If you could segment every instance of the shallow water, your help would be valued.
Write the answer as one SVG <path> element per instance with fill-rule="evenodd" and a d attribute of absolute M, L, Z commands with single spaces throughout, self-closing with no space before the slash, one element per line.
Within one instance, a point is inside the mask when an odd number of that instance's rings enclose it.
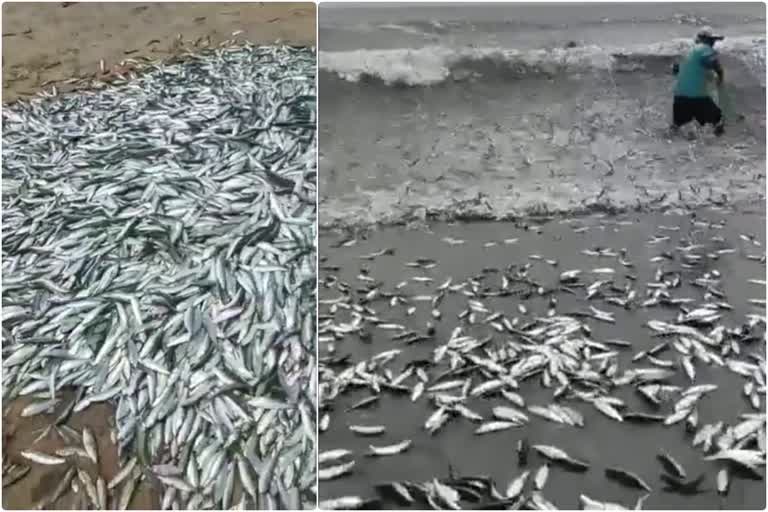
<path fill-rule="evenodd" d="M 765 8 L 759 4 L 693 6 L 644 4 L 559 7 L 499 4 L 478 6 L 383 8 L 320 8 L 320 41 L 320 221 L 323 226 L 397 222 L 430 215 L 452 216 L 459 211 L 476 217 L 511 218 L 535 211 L 574 211 L 596 203 L 622 207 L 703 204 L 725 197 L 727 201 L 763 201 L 765 197 Z M 717 139 L 710 130 L 687 126 L 683 136 L 670 137 L 673 84 L 672 65 L 687 53 L 698 24 L 708 21 L 728 34 L 721 53 L 727 79 L 726 136 Z"/>
<path fill-rule="evenodd" d="M 643 493 L 627 489 L 603 476 L 604 467 L 618 465 L 638 474 L 654 488 L 643 508 L 650 509 L 759 509 L 765 508 L 765 482 L 733 478 L 729 496 L 721 499 L 714 491 L 717 464 L 702 461 L 702 453 L 691 445 L 682 423 L 668 427 L 614 422 L 582 402 L 567 402 L 585 415 L 585 429 L 560 425 L 532 416 L 528 426 L 480 436 L 471 433 L 478 426 L 460 418 L 452 420 L 432 437 L 421 428 L 433 408 L 423 395 L 415 404 L 407 397 L 384 392 L 377 406 L 345 413 L 344 409 L 369 393 L 355 390 L 340 396 L 333 404 L 330 427 L 320 438 L 321 452 L 338 448 L 353 449 L 357 463 L 352 475 L 320 483 L 320 500 L 346 495 L 376 496 L 373 484 L 395 480 L 426 481 L 436 477 L 447 477 L 449 464 L 459 476 L 484 474 L 493 477 L 501 492 L 520 472 L 515 454 L 515 442 L 524 436 L 533 444 L 552 444 L 593 465 L 587 473 L 572 473 L 553 466 L 543 494 L 559 508 L 579 509 L 578 494 L 631 507 Z M 455 284 L 478 274 L 483 267 L 502 268 L 514 263 L 532 262 L 531 277 L 545 286 L 555 284 L 561 271 L 577 268 L 615 267 L 615 282 L 623 286 L 628 272 L 612 258 L 593 258 L 579 251 L 597 247 L 627 248 L 640 297 L 645 291 L 644 283 L 652 279 L 657 265 L 648 259 L 676 246 L 679 238 L 691 232 L 691 216 L 661 213 L 612 217 L 592 216 L 576 219 L 570 224 L 557 220 L 543 224 L 540 235 L 510 223 L 435 224 L 426 230 L 381 229 L 349 248 L 333 248 L 340 239 L 327 232 L 320 239 L 324 265 L 340 265 L 339 278 L 356 288 L 363 284 L 355 279 L 363 265 L 370 268 L 370 275 L 391 291 L 398 282 L 419 274 L 435 277 L 430 284 L 412 282 L 403 290 L 407 295 L 428 294 L 451 275 Z M 734 310 L 723 314 L 726 326 L 740 325 L 746 314 L 766 315 L 763 308 L 747 303 L 749 298 L 765 298 L 765 290 L 747 279 L 765 279 L 765 264 L 746 259 L 746 254 L 764 254 L 765 211 L 739 214 L 699 210 L 698 219 L 727 222 L 722 229 L 709 229 L 690 235 L 710 249 L 721 249 L 708 241 L 710 236 L 721 235 L 736 251 L 706 265 L 723 273 L 722 285 Z M 354 335 L 336 343 L 336 355 L 350 354 L 354 363 L 395 347 L 403 351 L 389 366 L 395 375 L 411 360 L 429 358 L 437 343 L 447 340 L 457 323 L 456 314 L 467 306 L 462 294 L 448 294 L 440 307 L 442 314 L 434 340 L 404 346 L 390 339 L 391 331 L 371 330 L 374 339 L 367 345 Z M 633 342 L 633 349 L 621 350 L 620 369 L 628 368 L 632 355 L 659 342 L 643 324 L 650 319 L 673 320 L 677 312 L 659 307 L 627 311 L 595 300 L 594 307 L 615 312 L 616 325 L 589 319 L 593 340 L 620 338 Z M 755 412 L 741 393 L 742 378 L 730 372 L 697 364 L 696 384 L 716 383 L 720 389 L 700 400 L 699 426 L 721 420 L 732 424 L 740 413 Z M 655 454 L 664 448 L 679 460 L 692 478 L 706 472 L 702 494 L 684 496 L 663 492 Z M 393 310 L 382 300 L 371 304 L 381 319 L 422 331 L 431 314 L 429 303 L 415 302 L 416 314 L 406 318 L 402 305 Z M 517 312 L 518 296 L 484 300 L 488 307 L 524 322 L 547 312 L 547 301 L 536 297 L 526 300 L 527 315 Z M 369 444 L 385 445 L 412 438 L 414 446 L 403 455 L 372 458 L 362 456 Z M 528 404 L 550 404 L 552 391 L 542 387 L 536 378 L 521 382 L 520 391 Z M 381 437 L 358 437 L 347 431 L 348 424 L 385 424 L 388 431 Z M 588 309 L 589 303 L 578 296 L 559 293 L 557 313 Z M 622 387 L 615 395 L 625 399 L 630 409 L 651 412 L 638 395 Z M 492 406 L 503 403 L 493 399 L 471 399 L 467 405 L 488 420 Z M 403 265 L 421 256 L 439 260 L 436 269 L 416 270 Z M 359 257 L 386 247 L 395 248 L 394 256 L 379 256 L 371 263 Z M 672 295 L 702 298 L 702 291 L 685 284 Z M 532 253 L 559 260 L 558 267 L 527 258 Z M 653 233 L 672 236 L 665 244 L 646 244 Z M 321 301 L 336 298 L 340 292 L 321 286 Z M 532 453 L 526 469 L 536 470 L 544 460 Z M 754 233 L 759 246 L 739 239 L 738 233 Z M 466 240 L 463 245 L 451 246 L 441 240 L 446 236 Z M 471 334 L 503 336 L 488 328 L 476 328 Z M 671 383 L 688 386 L 687 378 L 680 370 Z M 682 227 L 679 232 L 659 231 L 658 225 Z M 585 233 L 573 233 L 573 226 L 591 226 Z M 743 348 L 764 353 L 763 343 Z M 667 351 L 658 357 L 676 359 L 675 351 Z M 320 304 L 320 315 L 327 314 L 329 305 Z M 428 370 L 432 378 L 446 368 Z M 497 286 L 498 274 L 486 277 Z M 489 241 L 499 241 L 499 246 L 483 247 Z M 675 269 L 676 263 L 666 262 L 665 269 Z M 383 502 L 382 508 L 396 507 L 395 503 Z M 348 321 L 341 312 L 336 321 Z M 518 238 L 512 245 L 501 240 Z M 693 274 L 682 273 L 684 282 Z M 329 275 L 321 271 L 321 283 Z M 616 224 L 631 220 L 631 225 Z M 412 387 L 413 377 L 405 382 Z"/>
<path fill-rule="evenodd" d="M 560 45 L 575 39 L 588 43 L 603 44 L 613 41 L 634 42 L 653 42 L 665 37 L 690 37 L 697 24 L 708 23 L 727 35 L 746 30 L 765 30 L 765 5 L 758 2 L 679 3 L 675 2 L 619 4 L 615 3 L 481 3 L 455 3 L 439 5 L 414 2 L 370 3 L 365 4 L 324 2 L 319 9 L 319 39 L 323 50 L 338 51 L 360 48 L 372 49 L 409 47 L 414 48 L 439 42 L 458 46 L 470 44 L 497 44 L 507 46 L 536 48 L 550 44 Z"/>

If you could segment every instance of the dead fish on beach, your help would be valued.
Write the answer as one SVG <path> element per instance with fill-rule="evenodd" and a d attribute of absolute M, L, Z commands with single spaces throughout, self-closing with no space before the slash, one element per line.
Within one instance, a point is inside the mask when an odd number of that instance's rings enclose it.
<path fill-rule="evenodd" d="M 484 418 L 479 414 L 473 411 L 466 406 L 462 404 L 456 404 L 452 406 L 452 410 L 457 413 L 464 418 L 470 421 L 475 422 L 482 422 Z"/>
<path fill-rule="evenodd" d="M 515 422 L 505 421 L 491 421 L 493 422 L 484 423 L 473 432 L 476 434 L 483 434 L 505 430 L 516 427 L 520 426 L 520 424 Z"/>
<path fill-rule="evenodd" d="M 321 501 L 318 506 L 322 510 L 357 510 L 374 506 L 378 502 L 375 500 L 367 499 L 357 496 L 342 496 L 342 497 Z"/>
<path fill-rule="evenodd" d="M 526 504 L 526 506 L 534 510 L 559 510 L 553 503 L 546 499 L 542 493 L 538 490 L 534 490 L 531 494 Z"/>
<path fill-rule="evenodd" d="M 644 490 L 651 492 L 652 490 L 648 484 L 639 476 L 629 471 L 616 467 L 606 468 L 605 472 L 605 476 L 626 486 Z"/>
<path fill-rule="evenodd" d="M 384 498 L 395 499 L 399 505 L 406 506 L 414 503 L 415 499 L 412 493 L 409 489 L 409 485 L 399 482 L 388 482 L 384 483 L 381 483 L 374 486 L 378 494 Z"/>
<path fill-rule="evenodd" d="M 609 401 L 603 397 L 601 397 L 591 401 L 595 408 L 606 416 L 619 422 L 623 422 L 623 417 L 610 401 Z"/>
<path fill-rule="evenodd" d="M 524 489 L 526 483 L 530 474 L 530 471 L 524 471 L 523 473 L 510 482 L 510 483 L 506 490 L 505 494 L 506 498 L 513 499 L 519 497 L 522 493 Z"/>
<path fill-rule="evenodd" d="M 406 440 L 392 445 L 384 446 L 377 447 L 369 444 L 369 450 L 366 455 L 373 456 L 386 456 L 395 455 L 403 452 L 408 450 L 412 446 L 413 442 L 410 440 Z"/>
<path fill-rule="evenodd" d="M 376 251 L 366 255 L 360 256 L 361 259 L 372 260 L 379 256 L 386 255 L 392 255 L 395 253 L 395 249 L 391 248 L 386 248 L 379 251 Z"/>
<path fill-rule="evenodd" d="M 545 486 L 549 476 L 549 464 L 544 464 L 538 469 L 534 475 L 534 485 L 535 489 L 540 491 Z"/>
<path fill-rule="evenodd" d="M 723 495 L 727 495 L 730 485 L 730 477 L 729 473 L 727 469 L 721 469 L 716 476 L 716 487 L 718 494 Z"/>
<path fill-rule="evenodd" d="M 703 242 L 700 231 L 688 235 L 682 228 L 680 236 L 653 238 L 659 258 L 647 284 L 629 271 L 633 266 L 626 249 L 595 247 L 584 252 L 609 264 L 583 270 L 554 270 L 559 261 L 543 253 L 517 256 L 523 261 L 512 261 L 505 267 L 483 265 L 464 278 L 423 272 L 426 292 L 408 295 L 393 285 L 377 283 L 384 300 L 373 304 L 362 301 L 371 288 L 363 286 L 356 296 L 348 287 L 330 286 L 345 294 L 347 303 L 323 318 L 340 331 L 328 330 L 331 343 L 339 343 L 349 323 L 361 329 L 390 324 L 397 340 L 407 340 L 427 324 L 430 345 L 418 364 L 401 370 L 368 356 L 331 368 L 323 381 L 331 396 L 326 405 L 331 412 L 333 397 L 365 387 L 377 396 L 402 392 L 426 407 L 424 428 L 434 435 L 451 421 L 478 434 L 498 433 L 499 439 L 514 436 L 520 466 L 527 464 L 528 444 L 515 427 L 544 420 L 572 427 L 584 427 L 584 415 L 593 407 L 601 414 L 588 416 L 587 422 L 607 417 L 617 429 L 622 423 L 676 425 L 690 433 L 690 442 L 707 457 L 730 462 L 729 470 L 741 466 L 762 469 L 763 464 L 752 464 L 756 456 L 732 450 L 754 451 L 764 455 L 764 417 L 744 416 L 727 424 L 701 426 L 705 403 L 718 385 L 699 382 L 712 371 L 729 371 L 744 379 L 739 394 L 760 414 L 765 383 L 764 358 L 759 349 L 765 319 L 758 315 L 737 317 L 741 302 L 725 297 L 724 273 L 708 255 L 724 242 Z M 501 493 L 478 477 L 460 478 L 449 463 L 448 478 L 432 477 L 421 483 L 402 482 L 382 484 L 380 496 L 404 506 L 442 509 L 539 508 L 555 507 L 542 492 L 553 466 L 587 472 L 589 464 L 541 438 L 532 448 L 545 464 L 513 475 Z M 698 473 L 689 479 L 686 469 L 669 452 L 653 453 L 661 467 L 662 492 L 689 495 L 707 491 Z M 602 322 L 621 325 L 627 315 L 642 315 L 644 328 L 653 341 L 643 348 L 644 339 L 599 339 Z M 633 507 L 640 510 L 652 489 L 638 474 L 618 467 L 608 467 L 605 477 L 642 492 Z M 597 500 L 583 494 L 579 500 L 584 509 L 625 509 L 625 505 Z M 550 396 L 533 405 L 525 393 L 531 384 Z M 563 313 L 564 295 L 586 304 L 582 310 Z M 617 231 L 619 224 L 604 218 L 593 231 Z M 412 317 L 403 312 L 423 301 L 432 304 Z M 646 405 L 632 404 L 625 391 L 638 393 Z M 452 300 L 459 308 L 455 317 L 442 308 Z M 722 261 L 744 256 L 737 252 L 722 252 Z M 421 322 L 421 328 L 407 325 L 404 320 Z M 501 307 L 494 299 L 512 297 Z M 384 383 L 399 386 L 404 390 L 386 388 Z M 747 465 L 732 462 L 740 456 Z M 431 316 L 439 317 L 443 330 Z M 424 268 L 414 260 L 412 268 Z M 654 318 L 656 309 L 665 313 Z"/>
<path fill-rule="evenodd" d="M 766 463 L 765 453 L 756 450 L 740 449 L 724 449 L 703 459 L 708 461 L 715 460 L 728 460 L 745 467 L 752 470 L 758 466 L 764 466 Z"/>
<path fill-rule="evenodd" d="M 547 445 L 533 445 L 532 448 L 551 461 L 555 463 L 561 464 L 567 468 L 577 471 L 585 471 L 589 469 L 589 464 L 581 460 L 575 459 L 562 450 L 556 447 Z"/>
<path fill-rule="evenodd" d="M 492 409 L 492 413 L 494 417 L 498 419 L 503 421 L 507 421 L 520 424 L 529 422 L 529 419 L 527 415 L 511 407 L 505 406 L 497 406 Z"/>
<path fill-rule="evenodd" d="M 366 408 L 378 402 L 380 397 L 377 395 L 362 399 L 350 406 L 345 410 L 348 412 L 357 409 Z"/>
<path fill-rule="evenodd" d="M 161 509 L 208 510 L 239 508 L 299 509 L 314 501 L 320 377 L 316 375 L 317 345 L 316 163 L 314 53 L 313 49 L 245 44 L 195 51 L 194 58 L 171 62 L 137 61 L 118 87 L 99 82 L 98 89 L 17 102 L 3 109 L 3 184 L 3 253 L 3 371 L 5 399 L 30 398 L 24 417 L 46 413 L 55 404 L 49 432 L 66 441 L 53 452 L 23 445 L 20 462 L 64 467 L 34 508 L 62 508 L 60 500 L 74 487 L 72 506 L 87 509 L 127 508 L 139 487 L 150 480 L 158 486 Z M 101 404 L 112 411 L 103 431 L 69 427 L 71 415 Z M 113 449 L 115 479 L 109 483 L 83 467 L 103 465 L 105 442 Z M 180 468 L 180 473 L 157 475 L 153 468 L 161 463 Z M 58 406 L 71 389 L 77 399 Z"/>
<path fill-rule="evenodd" d="M 3 478 L 2 487 L 5 488 L 11 486 L 22 479 L 28 474 L 31 469 L 31 466 L 25 466 L 13 465 L 3 470 Z"/>
<path fill-rule="evenodd" d="M 582 510 L 629 510 L 620 504 L 608 502 L 603 502 L 593 499 L 586 495 L 582 494 L 579 497 L 580 504 Z"/>
<path fill-rule="evenodd" d="M 325 468 L 321 468 L 317 470 L 318 480 L 325 481 L 335 479 L 345 475 L 351 472 L 355 465 L 355 460 L 342 464 Z"/>
<path fill-rule="evenodd" d="M 333 450 L 322 452 L 318 455 L 318 464 L 322 464 L 328 462 L 335 461 L 352 455 L 352 451 L 345 449 L 337 449 Z"/>
<path fill-rule="evenodd" d="M 578 418 L 577 418 L 552 404 L 546 407 L 535 405 L 528 406 L 528 412 L 557 423 L 565 424 L 574 426 L 578 426 Z"/>
<path fill-rule="evenodd" d="M 98 457 L 96 441 L 95 437 L 93 433 L 88 426 L 84 427 L 82 432 L 83 446 L 90 459 L 94 464 L 98 464 Z"/>
<path fill-rule="evenodd" d="M 676 478 L 683 480 L 687 478 L 687 474 L 681 464 L 675 460 L 672 456 L 665 452 L 660 452 L 657 456 L 657 458 L 667 472 Z"/>
<path fill-rule="evenodd" d="M 20 451 L 21 456 L 29 460 L 38 464 L 47 465 L 56 465 L 63 464 L 67 461 L 63 458 L 54 456 L 32 450 Z"/>
<path fill-rule="evenodd" d="M 431 434 L 433 434 L 443 426 L 444 426 L 451 416 L 450 416 L 446 407 L 441 407 L 432 413 L 425 423 L 424 428 Z"/>
<path fill-rule="evenodd" d="M 382 434 L 386 431 L 386 427 L 382 425 L 373 425 L 369 426 L 359 425 L 349 425 L 349 430 L 359 435 L 368 436 L 374 436 Z"/>

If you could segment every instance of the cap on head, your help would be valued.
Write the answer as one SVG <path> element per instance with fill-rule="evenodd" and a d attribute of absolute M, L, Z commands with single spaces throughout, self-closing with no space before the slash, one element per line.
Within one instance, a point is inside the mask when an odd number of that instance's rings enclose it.
<path fill-rule="evenodd" d="M 724 36 L 715 34 L 710 26 L 703 27 L 697 32 L 696 39 L 697 42 L 712 42 L 724 40 Z"/>

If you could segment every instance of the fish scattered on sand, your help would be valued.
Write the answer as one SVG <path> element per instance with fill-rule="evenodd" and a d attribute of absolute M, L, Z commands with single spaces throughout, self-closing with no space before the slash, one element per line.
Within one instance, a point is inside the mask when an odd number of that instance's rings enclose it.
<path fill-rule="evenodd" d="M 66 434 L 65 456 L 23 447 L 21 463 L 61 466 L 70 480 L 61 490 L 55 486 L 39 506 L 49 509 L 76 487 L 82 509 L 127 508 L 141 482 L 153 481 L 161 492 L 163 509 L 297 509 L 315 505 L 318 382 L 316 375 L 316 177 L 315 50 L 301 47 L 234 45 L 230 42 L 167 62 L 133 61 L 138 70 L 91 90 L 58 95 L 53 89 L 3 108 L 2 159 L 3 399 L 27 397 L 38 403 L 25 409 L 25 416 L 41 415 L 53 434 L 64 432 L 68 416 L 104 402 L 116 410 L 108 436 L 117 448 L 119 477 L 108 483 L 82 468 L 103 464 L 102 441 L 88 428 Z M 4 485 L 22 473 L 4 466 Z M 64 390 L 77 390 L 74 400 L 64 400 Z M 154 467 L 177 469 L 156 474 Z"/>
<path fill-rule="evenodd" d="M 506 487 L 497 490 L 495 477 L 464 475 L 457 461 L 418 482 L 404 480 L 376 484 L 368 498 L 392 506 L 434 509 L 555 509 L 557 504 L 546 495 L 557 491 L 547 480 L 563 478 L 561 472 L 596 472 L 638 494 L 623 504 L 605 501 L 584 493 L 575 495 L 582 508 L 593 510 L 642 509 L 647 498 L 660 492 L 690 496 L 707 491 L 706 483 L 725 462 L 758 476 L 764 471 L 766 420 L 764 410 L 765 375 L 764 340 L 765 317 L 751 308 L 745 316 L 727 299 L 717 262 L 744 257 L 737 251 L 708 255 L 728 247 L 712 227 L 692 215 L 688 226 L 663 231 L 647 241 L 659 258 L 651 263 L 650 279 L 644 283 L 634 274 L 644 268 L 625 248 L 593 247 L 581 252 L 600 263 L 579 268 L 559 268 L 567 256 L 514 251 L 524 243 L 505 244 L 510 253 L 508 266 L 469 267 L 465 276 L 441 274 L 438 258 L 411 259 L 410 269 L 434 265 L 422 278 L 351 285 L 342 276 L 355 276 L 359 269 L 327 271 L 323 293 L 335 302 L 323 303 L 319 321 L 321 410 L 328 414 L 362 418 L 382 424 L 369 434 L 385 436 L 396 428 L 388 422 L 392 404 L 405 400 L 410 410 L 424 410 L 412 427 L 425 430 L 430 437 L 395 443 L 391 439 L 369 448 L 369 454 L 399 457 L 408 465 L 410 450 L 420 457 L 434 448 L 426 445 L 449 429 L 452 440 L 460 428 L 477 435 L 466 443 L 497 440 L 505 446 L 515 446 L 518 469 L 513 474 L 499 475 Z M 650 476 L 633 472 L 634 458 L 616 466 L 579 458 L 579 446 L 547 439 L 539 425 L 565 432 L 601 427 L 627 430 L 678 429 L 700 456 L 682 466 L 675 447 L 639 454 L 638 469 L 658 464 L 662 488 L 654 490 Z M 708 418 L 706 402 L 721 399 L 723 388 L 708 380 L 717 371 L 730 372 L 742 381 L 739 400 L 754 411 L 729 420 Z M 642 316 L 644 332 L 604 335 L 623 326 L 627 314 Z M 365 345 L 363 352 L 356 350 L 360 332 L 378 332 L 390 346 Z M 720 471 L 710 492 L 725 494 L 735 473 Z M 447 236 L 448 251 L 472 251 L 473 240 Z M 353 408 L 360 396 L 380 405 L 375 409 Z M 497 243 L 479 242 L 483 254 L 499 250 Z M 343 358 L 323 349 L 328 345 L 343 347 Z M 373 473 L 378 461 L 373 456 L 362 463 Z M 532 385 L 543 391 L 532 397 Z M 584 306 L 562 306 L 577 301 Z"/>

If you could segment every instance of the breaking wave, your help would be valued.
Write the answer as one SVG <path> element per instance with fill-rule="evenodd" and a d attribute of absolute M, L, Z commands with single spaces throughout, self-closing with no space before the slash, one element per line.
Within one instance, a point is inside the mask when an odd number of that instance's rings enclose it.
<path fill-rule="evenodd" d="M 362 50 L 331 52 L 320 52 L 320 71 L 334 74 L 346 81 L 380 80 L 386 84 L 414 86 L 427 86 L 449 81 L 464 80 L 481 74 L 484 79 L 492 79 L 494 75 L 509 78 L 516 75 L 527 76 L 532 74 L 553 75 L 565 73 L 647 71 L 669 73 L 668 64 L 688 51 L 691 46 L 690 39 L 677 39 L 649 45 L 610 48 L 597 46 L 581 46 L 528 50 L 497 48 L 464 48 L 460 49 L 438 46 L 410 49 Z M 741 36 L 726 40 L 718 47 L 724 58 L 735 58 L 744 63 L 765 86 L 766 41 L 764 37 Z"/>
<path fill-rule="evenodd" d="M 320 221 L 323 226 L 386 224 L 424 218 L 509 218 L 543 211 L 574 212 L 583 210 L 765 201 L 765 37 L 734 37 L 719 49 L 726 72 L 728 102 L 725 137 L 714 141 L 711 131 L 701 130 L 696 142 L 668 136 L 674 79 L 670 67 L 692 47 L 688 39 L 627 48 L 583 47 L 530 50 L 434 47 L 415 49 L 320 52 Z"/>

